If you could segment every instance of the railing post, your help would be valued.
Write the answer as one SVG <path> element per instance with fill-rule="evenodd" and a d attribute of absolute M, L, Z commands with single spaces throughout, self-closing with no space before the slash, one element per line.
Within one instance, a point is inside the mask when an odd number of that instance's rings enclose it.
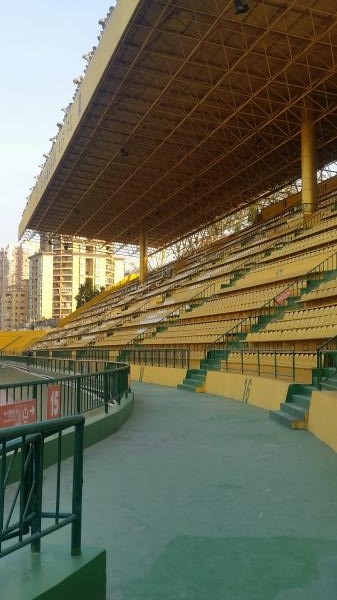
<path fill-rule="evenodd" d="M 31 535 L 37 534 L 41 533 L 42 499 L 43 471 L 44 438 L 41 432 L 39 439 L 33 442 L 34 446 L 33 449 L 33 456 L 32 460 L 34 461 L 33 478 L 33 492 L 31 505 L 34 516 L 31 523 Z M 40 537 L 37 539 L 32 541 L 31 546 L 31 551 L 34 553 L 40 553 L 41 541 Z"/>
<path fill-rule="evenodd" d="M 74 441 L 74 452 L 73 475 L 73 486 L 72 513 L 76 516 L 76 520 L 72 522 L 71 541 L 71 555 L 76 556 L 81 554 L 81 540 L 82 518 L 82 497 L 83 475 L 83 449 L 84 427 L 84 421 L 75 426 Z"/>
<path fill-rule="evenodd" d="M 38 403 L 37 384 L 34 384 L 32 390 L 32 399 L 36 400 L 35 401 L 35 405 L 37 411 L 38 405 L 37 407 Z M 43 411 L 42 398 L 42 394 L 41 392 L 40 403 L 40 411 L 39 420 L 43 420 Z"/>
<path fill-rule="evenodd" d="M 320 390 L 321 390 L 321 375 L 322 361 L 321 356 L 322 358 L 322 353 L 320 349 L 318 349 L 317 352 L 317 389 Z"/>
<path fill-rule="evenodd" d="M 274 377 L 277 378 L 277 362 L 276 349 L 274 352 Z"/>
<path fill-rule="evenodd" d="M 76 411 L 77 413 L 81 413 L 81 384 L 82 378 L 80 377 L 78 377 L 76 381 Z"/>
<path fill-rule="evenodd" d="M 104 408 L 105 414 L 108 414 L 108 410 L 109 394 L 108 376 L 108 372 L 104 372 L 103 376 L 103 380 L 104 400 Z"/>

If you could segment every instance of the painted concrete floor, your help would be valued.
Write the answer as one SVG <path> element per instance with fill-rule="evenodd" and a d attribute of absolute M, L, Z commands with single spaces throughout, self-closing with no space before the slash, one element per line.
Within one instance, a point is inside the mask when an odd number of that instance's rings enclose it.
<path fill-rule="evenodd" d="M 83 545 L 106 547 L 108 563 L 108 600 L 337 600 L 337 455 L 307 432 L 288 430 L 270 419 L 267 412 L 230 400 L 204 394 L 196 394 L 145 384 L 134 384 L 135 410 L 130 420 L 118 434 L 85 451 L 84 512 Z"/>

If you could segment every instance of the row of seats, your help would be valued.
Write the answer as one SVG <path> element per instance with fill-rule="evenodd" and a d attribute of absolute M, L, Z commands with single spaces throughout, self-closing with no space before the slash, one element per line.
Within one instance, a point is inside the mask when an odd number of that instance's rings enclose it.
<path fill-rule="evenodd" d="M 280 335 L 285 343 L 294 325 L 296 330 L 316 330 L 317 320 L 307 320 L 307 327 L 295 322 L 288 329 L 282 324 L 277 332 L 272 330 L 271 323 L 259 332 L 251 332 L 251 326 L 257 323 L 255 313 L 264 314 L 264 305 L 276 297 L 276 305 L 287 304 L 288 298 L 302 300 L 300 296 L 307 285 L 305 275 L 331 254 L 332 245 L 305 254 L 301 253 L 289 260 L 286 256 L 286 246 L 296 248 L 295 234 L 303 235 L 303 244 L 311 229 L 296 217 L 290 224 L 286 216 L 264 226 L 255 225 L 248 230 L 231 237 L 190 257 L 173 263 L 170 269 L 164 267 L 149 275 L 144 283 L 131 281 L 125 287 L 97 297 L 94 304 L 76 313 L 69 321 L 34 347 L 38 349 L 64 346 L 71 348 L 94 346 L 98 347 L 123 346 L 132 343 L 135 338 L 144 345 L 199 344 L 202 338 L 206 345 L 224 333 L 223 322 L 239 324 L 247 317 L 240 327 L 240 333 L 247 333 L 247 344 L 263 342 L 263 336 L 268 336 L 268 343 Z M 321 234 L 317 233 L 317 240 L 324 235 L 324 229 L 331 231 L 331 219 L 326 219 L 325 225 L 319 224 Z M 176 322 L 193 325 L 188 332 L 171 323 Z M 333 323 L 326 319 L 320 322 L 328 332 Z M 331 238 L 327 235 L 325 241 L 321 238 L 318 245 L 330 244 Z M 280 244 L 285 248 L 284 258 L 277 255 Z M 155 326 L 161 323 L 168 328 L 162 332 Z M 217 325 L 209 325 L 215 318 L 223 320 Z M 292 286 L 287 294 L 283 293 L 288 283 Z M 292 283 L 297 276 L 304 278 L 298 283 Z M 289 314 L 289 321 L 295 317 Z M 238 319 L 233 318 L 239 312 Z"/>

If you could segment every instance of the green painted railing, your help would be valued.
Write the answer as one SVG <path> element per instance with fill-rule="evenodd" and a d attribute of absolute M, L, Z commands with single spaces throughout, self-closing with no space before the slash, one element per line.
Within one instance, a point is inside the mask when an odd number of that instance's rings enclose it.
<path fill-rule="evenodd" d="M 66 350 L 54 350 L 51 352 L 51 356 L 53 357 L 60 358 L 71 358 L 72 353 L 71 350 Z"/>
<path fill-rule="evenodd" d="M 289 350 L 268 350 L 264 349 L 250 350 L 240 349 L 233 352 L 239 357 L 239 361 L 232 361 L 231 353 L 221 359 L 222 370 L 239 373 L 253 373 L 257 375 L 267 375 L 276 378 L 280 377 L 296 381 L 300 369 L 309 369 L 311 368 L 303 364 L 303 356 L 310 356 L 314 357 L 315 352 L 297 352 Z M 313 365 L 312 369 L 316 368 Z"/>
<path fill-rule="evenodd" d="M 109 350 L 105 349 L 95 348 L 84 348 L 82 349 L 78 349 L 76 352 L 76 359 L 99 360 L 109 360 Z"/>
<path fill-rule="evenodd" d="M 332 378 L 336 377 L 337 373 L 337 336 L 331 338 L 317 348 L 317 387 L 320 391 L 324 383 L 331 382 Z"/>
<path fill-rule="evenodd" d="M 83 471 L 83 447 L 84 417 L 79 415 L 66 418 L 8 428 L 0 430 L 0 558 L 30 544 L 32 552 L 40 552 L 41 538 L 71 524 L 71 555 L 77 555 L 81 553 L 82 491 Z M 48 510 L 44 510 L 46 504 L 43 493 L 43 479 L 44 445 L 46 438 L 57 435 L 57 461 L 55 479 L 56 490 L 53 511 L 48 503 Z M 61 506 L 62 483 L 68 485 L 61 478 L 62 434 L 71 428 L 75 428 L 73 440 L 73 464 L 71 509 L 65 512 Z M 13 467 L 18 460 L 20 467 L 20 479 L 9 490 L 8 485 Z"/>
<path fill-rule="evenodd" d="M 184 348 L 180 349 L 180 348 L 175 349 L 171 348 L 147 349 L 127 348 L 120 351 L 120 359 L 130 362 L 128 363 L 155 366 L 161 366 L 179 368 L 189 368 L 190 362 L 190 353 L 188 349 Z"/>
<path fill-rule="evenodd" d="M 23 355 L 3 355 L 0 360 L 14 363 L 40 370 L 45 370 L 51 372 L 66 374 L 71 374 L 94 373 L 118 366 L 118 363 L 114 363 L 106 360 L 97 360 L 90 359 L 86 360 L 82 359 L 78 360 L 74 360 L 69 358 L 51 357 L 21 356 Z"/>
<path fill-rule="evenodd" d="M 45 376 L 41 379 L 14 384 L 0 385 L 0 400 L 2 404 L 9 404 L 21 401 L 35 400 L 37 419 L 44 420 L 48 414 L 48 405 L 51 401 L 53 390 L 57 389 L 57 395 L 60 402 L 60 416 L 67 416 L 96 409 L 104 406 L 106 414 L 110 403 L 120 403 L 121 399 L 129 393 L 129 377 L 130 368 L 128 364 L 122 363 L 105 363 L 106 369 L 99 372 L 85 373 L 53 378 Z M 32 361 L 49 359 L 36 359 L 29 357 Z M 14 357 L 6 357 L 10 360 Z M 21 357 L 22 360 L 28 357 Z M 2 362 L 5 357 L 1 357 Z"/>

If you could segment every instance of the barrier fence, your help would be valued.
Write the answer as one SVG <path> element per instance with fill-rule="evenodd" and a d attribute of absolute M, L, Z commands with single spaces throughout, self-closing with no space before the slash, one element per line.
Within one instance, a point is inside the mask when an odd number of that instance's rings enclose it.
<path fill-rule="evenodd" d="M 84 416 L 77 415 L 52 421 L 25 425 L 0 430 L 0 558 L 5 556 L 29 544 L 34 553 L 40 552 L 41 538 L 71 524 L 71 555 L 81 555 L 82 490 L 83 470 L 83 448 Z M 56 490 L 54 500 L 54 508 L 50 511 L 50 501 L 48 501 L 48 510 L 44 510 L 47 503 L 43 493 L 43 464 L 45 439 L 51 436 L 57 436 L 57 458 L 55 480 Z M 71 509 L 64 511 L 60 504 L 64 502 L 62 494 L 61 464 L 63 433 L 74 429 L 73 444 L 73 464 Z M 7 488 L 15 462 L 19 462 L 20 481 L 12 485 L 17 489 Z M 50 490 L 50 480 L 47 486 Z"/>
<path fill-rule="evenodd" d="M 47 357 L 20 355 L 4 355 L 0 357 L 1 361 L 5 361 L 19 364 L 36 369 L 40 369 L 53 372 L 68 374 L 73 374 L 92 373 L 118 367 L 119 363 L 105 360 L 89 359 L 88 360 L 57 357 Z"/>
<path fill-rule="evenodd" d="M 244 373 L 253 373 L 257 375 L 265 375 L 289 379 L 295 381 L 303 374 L 303 370 L 311 371 L 314 367 L 308 363 L 308 359 L 313 358 L 315 353 L 309 352 L 298 352 L 287 350 L 254 350 L 236 349 L 232 354 L 228 353 L 226 356 L 221 358 L 221 369 L 229 372 Z"/>
<path fill-rule="evenodd" d="M 21 383 L 0 385 L 0 405 L 7 405 L 5 412 L 5 419 L 0 425 L 7 426 L 14 423 L 15 415 L 17 420 L 19 411 L 31 411 L 32 420 L 41 420 L 82 413 L 104 406 L 107 413 L 109 403 L 120 403 L 123 396 L 127 396 L 129 389 L 129 375 L 130 369 L 128 364 L 120 363 L 104 363 L 106 367 L 103 371 L 58 377 L 46 377 Z M 29 357 L 28 365 L 41 368 L 41 361 L 47 361 L 48 369 L 51 362 L 57 359 L 37 359 Z M 0 406 L 0 415 L 4 408 Z M 14 357 L 7 357 L 10 362 Z M 1 361 L 7 360 L 1 356 Z M 60 360 L 61 367 L 64 361 Z"/>
<path fill-rule="evenodd" d="M 180 368 L 189 368 L 190 360 L 190 350 L 185 348 L 180 349 L 166 348 L 147 349 L 135 348 L 127 348 L 120 351 L 120 358 L 124 361 L 134 364 Z"/>

